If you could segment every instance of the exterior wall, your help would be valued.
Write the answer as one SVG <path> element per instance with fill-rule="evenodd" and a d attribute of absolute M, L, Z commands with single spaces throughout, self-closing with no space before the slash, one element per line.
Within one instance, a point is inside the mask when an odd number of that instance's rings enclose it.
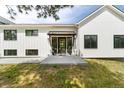
<path fill-rule="evenodd" d="M 78 46 L 79 44 L 78 48 L 80 56 L 84 57 L 85 58 L 93 58 L 97 57 L 95 58 L 102 57 L 124 57 L 124 49 L 114 49 L 114 35 L 124 35 L 124 22 L 120 19 L 111 13 L 107 10 L 102 13 L 86 24 L 79 28 L 78 35 Z M 84 49 L 84 35 L 98 35 L 98 48 L 96 49 Z"/>
<path fill-rule="evenodd" d="M 5 25 L 7 26 L 3 25 L 5 26 L 0 26 L 0 57 L 5 57 L 4 54 L 4 49 L 17 49 L 17 56 L 15 57 L 47 57 L 50 53 L 51 55 L 51 47 L 49 42 L 49 38 L 48 40 L 49 36 L 46 34 L 50 31 L 75 31 L 75 28 L 73 27 L 49 27 L 31 26 L 33 25 L 29 26 L 16 26 L 16 25 L 11 26 Z M 8 41 L 4 40 L 4 29 L 16 29 L 17 31 L 17 40 L 15 41 Z M 39 55 L 37 56 L 26 56 L 25 53 L 25 49 L 38 49 Z M 38 36 L 25 36 L 25 30 L 28 29 L 38 29 Z"/>
<path fill-rule="evenodd" d="M 92 20 L 82 26 L 78 29 L 76 40 L 75 39 L 76 43 L 75 49 L 76 48 L 80 56 L 86 58 L 94 58 L 115 57 L 124 57 L 124 49 L 114 49 L 114 35 L 124 35 L 124 22 L 119 18 L 115 15 L 110 12 L 111 11 L 106 10 L 105 11 L 96 17 Z M 49 36 L 46 34 L 50 31 L 77 31 L 77 29 L 73 26 L 45 26 L 27 25 L 11 25 L 13 26 L 5 25 L 0 25 L 0 57 L 5 57 L 4 54 L 4 49 L 17 49 L 17 56 L 15 57 L 47 57 L 50 53 L 51 55 L 51 48 L 49 40 Z M 98 48 L 96 49 L 84 49 L 84 35 L 97 35 L 98 39 Z M 4 29 L 16 29 L 17 31 L 17 40 L 15 41 L 5 41 L 4 38 Z M 37 56 L 25 56 L 25 49 L 38 49 L 39 51 L 39 55 Z M 25 36 L 25 30 L 28 29 L 38 29 L 38 36 Z"/>

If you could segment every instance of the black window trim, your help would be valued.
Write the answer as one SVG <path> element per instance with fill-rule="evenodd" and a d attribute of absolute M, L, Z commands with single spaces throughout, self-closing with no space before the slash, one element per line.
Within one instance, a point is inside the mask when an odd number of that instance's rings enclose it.
<path fill-rule="evenodd" d="M 84 37 L 84 49 L 98 49 L 98 35 L 96 34 L 85 34 Z M 85 48 L 85 37 L 88 36 L 96 36 L 96 41 L 97 43 L 96 48 Z"/>
<path fill-rule="evenodd" d="M 39 50 L 37 49 L 25 49 L 25 55 L 28 56 L 38 56 L 39 54 Z M 37 50 L 38 54 L 36 55 L 27 55 L 26 51 L 28 50 Z"/>
<path fill-rule="evenodd" d="M 3 40 L 6 41 L 17 41 L 18 35 L 18 33 L 17 29 L 4 29 L 3 32 Z M 16 39 L 14 40 L 7 40 L 5 39 L 5 35 L 4 35 L 6 30 L 11 30 L 16 31 Z"/>
<path fill-rule="evenodd" d="M 17 56 L 18 54 L 18 50 L 16 49 L 4 49 L 3 52 L 4 52 L 4 56 Z M 16 50 L 16 55 L 5 55 L 5 50 Z"/>
<path fill-rule="evenodd" d="M 25 29 L 25 36 L 28 37 L 36 37 L 40 34 L 39 33 L 38 29 Z M 26 31 L 37 31 L 37 35 L 28 35 L 27 36 Z"/>
<path fill-rule="evenodd" d="M 116 49 L 124 49 L 124 47 L 122 48 L 116 48 L 115 45 L 115 36 L 124 36 L 124 35 L 118 35 L 120 34 L 116 35 L 113 35 L 113 48 Z"/>

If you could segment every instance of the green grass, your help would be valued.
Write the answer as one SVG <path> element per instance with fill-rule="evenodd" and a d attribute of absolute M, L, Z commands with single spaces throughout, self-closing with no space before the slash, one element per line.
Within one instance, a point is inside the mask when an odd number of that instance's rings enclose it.
<path fill-rule="evenodd" d="M 33 64 L 17 64 L 11 65 L 13 64 L 4 65 L 0 65 L 0 87 L 58 87 L 62 88 L 71 87 L 79 87 L 77 88 L 84 87 L 90 88 L 101 87 L 124 87 L 124 59 L 84 59 L 89 63 L 86 65 L 51 65 Z"/>

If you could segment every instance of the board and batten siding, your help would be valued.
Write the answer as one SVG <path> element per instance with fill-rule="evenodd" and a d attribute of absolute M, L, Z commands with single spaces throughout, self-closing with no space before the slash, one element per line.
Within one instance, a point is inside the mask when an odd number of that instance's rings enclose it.
<path fill-rule="evenodd" d="M 12 25 L 14 26 L 5 25 L 7 26 L 3 25 L 5 26 L 0 26 L 0 57 L 5 57 L 6 57 L 6 56 L 4 56 L 4 49 L 17 49 L 17 56 L 15 57 L 47 57 L 50 53 L 51 55 L 51 48 L 50 43 L 48 38 L 50 37 L 46 34 L 50 31 L 74 31 L 76 30 L 75 27 L 45 27 L 41 26 L 43 27 L 30 25 L 32 26 L 28 25 L 29 26 L 23 25 L 25 26 L 21 25 L 20 26 L 18 25 Z M 12 29 L 17 30 L 17 40 L 13 41 L 10 41 L 4 40 L 4 29 Z M 38 49 L 38 56 L 26 56 L 25 54 L 25 50 L 27 49 Z M 25 35 L 25 31 L 26 29 L 33 30 L 33 29 L 37 29 L 38 31 L 38 36 L 27 36 Z M 7 58 L 8 57 L 10 56 L 7 56 Z M 12 57 L 14 57 L 13 55 Z"/>
<path fill-rule="evenodd" d="M 80 52 L 80 56 L 84 57 L 85 58 L 98 58 L 102 57 L 102 58 L 106 57 L 110 58 L 108 57 L 124 57 L 124 48 L 120 49 L 114 49 L 114 35 L 124 35 L 124 21 L 123 21 L 116 16 L 111 13 L 111 12 L 107 10 L 103 12 L 99 15 L 93 19 L 91 20 L 87 23 L 79 28 L 78 33 L 78 49 Z M 97 35 L 98 39 L 98 45 L 97 49 L 85 49 L 84 46 L 84 35 Z"/>

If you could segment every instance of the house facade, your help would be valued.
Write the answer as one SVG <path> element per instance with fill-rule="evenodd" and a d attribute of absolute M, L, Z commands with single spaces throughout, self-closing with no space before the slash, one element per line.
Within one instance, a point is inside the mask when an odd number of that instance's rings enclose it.
<path fill-rule="evenodd" d="M 102 6 L 102 7 L 98 9 L 94 12 L 79 22 L 75 24 L 10 24 L 0 24 L 0 56 L 1 58 L 6 57 L 47 57 L 51 55 L 76 55 L 85 58 L 103 58 L 120 57 L 124 57 L 124 15 L 121 11 L 116 8 L 112 6 Z"/>

